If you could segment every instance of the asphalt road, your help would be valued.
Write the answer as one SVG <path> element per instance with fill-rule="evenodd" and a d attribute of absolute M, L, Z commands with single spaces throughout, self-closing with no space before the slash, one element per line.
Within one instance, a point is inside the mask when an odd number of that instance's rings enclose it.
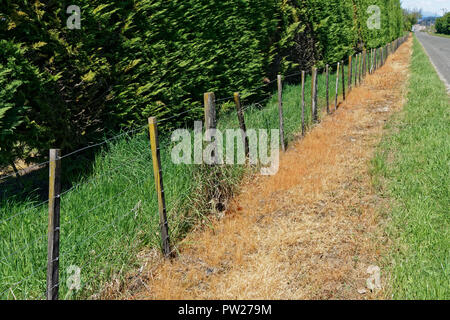
<path fill-rule="evenodd" d="M 416 32 L 415 34 L 426 50 L 432 61 L 440 73 L 440 77 L 444 79 L 446 83 L 448 91 L 450 88 L 450 38 L 439 37 L 437 36 L 432 36 L 425 32 Z"/>

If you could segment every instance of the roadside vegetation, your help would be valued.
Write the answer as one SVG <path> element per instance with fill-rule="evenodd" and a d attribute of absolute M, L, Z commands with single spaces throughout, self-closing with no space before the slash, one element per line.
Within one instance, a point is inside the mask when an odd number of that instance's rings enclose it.
<path fill-rule="evenodd" d="M 393 247 L 386 266 L 390 270 L 392 298 L 397 299 L 450 299 L 449 277 L 450 271 L 450 239 L 449 230 L 450 218 L 448 211 L 450 207 L 449 186 L 450 174 L 450 134 L 448 126 L 450 122 L 450 101 L 444 85 L 440 80 L 421 45 L 415 37 L 414 43 L 407 101 L 402 112 L 389 121 L 387 126 L 388 132 L 381 144 L 373 163 L 375 184 L 382 195 L 389 200 L 390 208 L 387 214 L 388 220 L 388 231 Z"/>
<path fill-rule="evenodd" d="M 123 130 L 140 128 L 111 141 L 101 149 L 93 148 L 62 160 L 63 176 L 63 193 L 61 197 L 61 221 L 60 298 L 79 298 L 99 294 L 105 283 L 122 282 L 130 271 L 140 265 L 138 254 L 145 248 L 159 248 L 159 225 L 151 155 L 145 123 L 148 115 L 171 119 L 158 124 L 162 134 L 160 144 L 171 239 L 174 244 L 199 222 L 208 223 L 207 214 L 223 209 L 211 200 L 217 199 L 224 204 L 237 189 L 245 173 L 254 169 L 244 166 L 221 166 L 213 171 L 201 166 L 174 165 L 170 158 L 171 142 L 166 133 L 175 128 L 192 129 L 193 120 L 202 118 L 201 97 L 205 91 L 214 91 L 218 99 L 241 90 L 248 129 L 278 129 L 276 82 L 250 92 L 278 74 L 290 75 L 284 82 L 284 108 L 286 141 L 291 141 L 300 130 L 301 116 L 299 70 L 310 70 L 313 65 L 319 68 L 319 107 L 325 108 L 325 78 L 322 73 L 325 63 L 332 64 L 362 50 L 379 47 L 401 36 L 404 30 L 399 0 L 373 0 L 255 1 L 154 1 L 146 0 L 117 4 L 109 0 L 83 1 L 78 4 L 82 10 L 82 31 L 66 28 L 67 13 L 60 3 L 11 1 L 0 10 L 0 39 L 0 61 L 0 171 L 3 176 L 16 163 L 31 164 L 47 160 L 48 148 L 59 147 L 66 154 L 78 148 L 94 144 Z M 0 299 L 43 298 L 45 290 L 48 166 L 20 177 L 0 180 Z M 233 102 L 220 99 L 218 128 L 239 128 Z M 369 30 L 367 22 L 371 15 L 366 8 L 375 3 L 382 9 L 382 29 Z M 67 290 L 74 269 L 70 266 L 81 267 L 82 289 L 78 292 Z M 309 75 L 306 80 L 306 122 L 311 126 L 311 81 Z M 334 102 L 335 67 L 330 74 L 330 105 Z"/>
<path fill-rule="evenodd" d="M 159 221 L 148 132 L 145 127 L 132 135 L 126 135 L 107 144 L 96 156 L 92 163 L 81 156 L 77 158 L 68 157 L 62 160 L 62 169 L 79 162 L 76 172 L 84 172 L 77 176 L 70 172 L 63 176 L 64 189 L 61 198 L 61 257 L 60 261 L 61 279 L 61 298 L 86 298 L 94 294 L 101 295 L 101 288 L 114 278 L 121 284 L 129 272 L 139 266 L 138 254 L 143 248 L 160 248 Z M 14 193 L 18 183 L 27 184 L 25 179 L 4 182 L 0 202 L 0 286 L 0 299 L 43 298 L 45 293 L 47 208 L 45 193 L 18 194 L 9 198 L 8 190 Z M 199 223 L 208 223 L 208 215 L 219 210 L 211 203 L 211 199 L 220 199 L 226 206 L 226 201 L 236 192 L 245 173 L 249 173 L 258 168 L 239 165 L 224 165 L 211 172 L 210 168 L 191 165 L 175 165 L 171 160 L 170 152 L 173 145 L 168 136 L 163 135 L 160 141 L 164 186 L 167 201 L 170 236 L 173 244 L 182 238 L 191 228 Z M 269 85 L 266 99 L 259 104 L 247 103 L 246 98 L 242 100 L 247 128 L 262 129 L 278 128 L 278 108 L 275 81 Z M 292 141 L 301 130 L 301 97 L 300 74 L 284 80 L 283 99 L 286 142 Z M 227 100 L 218 105 L 218 129 L 239 129 L 233 100 Z M 81 268 L 82 291 L 71 292 L 66 284 L 73 271 L 67 268 L 73 265 Z M 307 75 L 305 83 L 305 117 L 307 128 L 311 126 L 311 78 Z M 320 116 L 325 112 L 325 74 L 318 73 L 318 102 L 321 109 Z M 331 109 L 333 109 L 336 73 L 335 68 L 331 70 L 329 86 Z M 49 167 L 45 167 L 34 174 L 45 180 Z M 340 84 L 339 93 L 343 92 Z"/>
<path fill-rule="evenodd" d="M 446 38 L 450 38 L 450 35 L 438 33 L 434 32 L 436 33 L 430 33 L 430 35 L 438 36 L 441 37 Z"/>
<path fill-rule="evenodd" d="M 443 16 L 441 17 L 436 19 L 435 25 L 436 33 L 440 35 L 443 35 L 450 36 L 450 12 L 448 12 Z"/>

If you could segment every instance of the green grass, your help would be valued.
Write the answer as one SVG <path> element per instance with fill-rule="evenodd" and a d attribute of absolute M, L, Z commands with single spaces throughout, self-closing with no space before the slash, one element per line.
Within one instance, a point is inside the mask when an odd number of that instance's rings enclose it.
<path fill-rule="evenodd" d="M 446 38 L 450 38 L 450 35 L 437 33 L 433 32 L 429 32 L 430 35 L 442 37 Z"/>
<path fill-rule="evenodd" d="M 388 233 L 394 243 L 386 266 L 392 274 L 391 284 L 393 299 L 450 299 L 450 263 L 449 210 L 450 206 L 449 189 L 450 144 L 449 123 L 450 102 L 444 85 L 440 80 L 419 42 L 414 37 L 413 53 L 411 65 L 411 76 L 409 82 L 408 100 L 402 112 L 388 123 L 388 133 L 383 140 L 373 161 L 375 184 L 383 195 L 389 198 L 391 204 L 388 215 Z"/>
<path fill-rule="evenodd" d="M 98 292 L 106 282 L 114 278 L 124 281 L 127 273 L 140 265 L 136 254 L 145 247 L 155 248 L 160 246 L 157 203 L 154 185 L 151 152 L 146 131 L 144 128 L 141 133 L 113 141 L 97 154 L 93 162 L 77 164 L 71 156 L 62 160 L 62 168 L 78 166 L 80 172 L 87 172 L 79 177 L 73 178 L 63 177 L 65 184 L 77 186 L 61 197 L 60 298 L 74 299 L 87 297 Z M 47 204 L 34 208 L 40 201 L 35 197 L 20 196 L 0 199 L 0 299 L 35 299 L 44 298 L 46 282 L 46 258 Z M 235 193 L 244 174 L 253 168 L 225 165 L 218 168 L 213 172 L 206 166 L 174 165 L 170 159 L 171 142 L 164 136 L 161 140 L 161 154 L 170 233 L 173 244 L 183 238 L 188 231 L 211 211 L 209 201 L 213 195 L 225 199 Z M 290 142 L 301 129 L 301 93 L 298 76 L 287 79 L 292 83 L 284 85 L 283 96 L 286 142 Z M 247 129 L 269 129 L 278 128 L 278 108 L 274 85 L 268 99 L 259 105 L 247 105 L 243 98 Z M 73 265 L 80 267 L 82 289 L 76 293 L 69 291 L 66 284 L 72 274 L 68 268 Z M 239 127 L 235 112 L 219 112 L 218 128 L 222 129 Z M 307 76 L 305 90 L 306 109 L 305 113 L 307 125 L 311 126 L 311 79 Z M 318 85 L 319 106 L 322 111 L 325 107 L 325 75 L 319 72 Z M 330 104 L 334 104 L 335 68 L 330 73 Z M 218 108 L 223 111 L 234 107 L 232 103 L 224 101 Z M 345 70 L 346 85 L 348 73 L 346 65 Z M 341 81 L 338 93 L 342 93 Z M 25 208 L 30 210 L 19 215 Z"/>

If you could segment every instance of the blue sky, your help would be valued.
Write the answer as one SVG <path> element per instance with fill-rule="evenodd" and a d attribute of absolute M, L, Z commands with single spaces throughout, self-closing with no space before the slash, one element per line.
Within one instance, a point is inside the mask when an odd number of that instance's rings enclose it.
<path fill-rule="evenodd" d="M 446 7 L 447 11 L 450 11 L 450 0 L 401 0 L 403 9 L 404 8 L 420 8 L 424 11 L 422 12 L 428 12 L 437 13 L 442 16 L 442 13 L 441 9 Z"/>

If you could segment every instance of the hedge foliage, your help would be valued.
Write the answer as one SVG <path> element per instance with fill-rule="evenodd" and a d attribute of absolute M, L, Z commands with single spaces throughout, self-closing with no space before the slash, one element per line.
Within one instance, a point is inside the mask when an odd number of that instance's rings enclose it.
<path fill-rule="evenodd" d="M 288 73 L 337 61 L 364 48 L 376 47 L 401 36 L 403 19 L 399 0 L 137 0 L 123 1 L 99 0 L 53 1 L 1 0 L 0 19 L 0 165 L 11 162 L 18 158 L 29 160 L 46 154 L 49 147 L 63 148 L 65 152 L 100 139 L 112 132 L 141 123 L 150 115 L 165 116 L 201 106 L 203 92 L 214 91 L 218 97 L 225 96 L 261 85 L 264 78 L 273 79 L 277 73 Z M 70 30 L 65 23 L 71 15 L 66 12 L 68 5 L 78 5 L 81 9 L 81 30 Z M 367 11 L 368 5 L 377 4 L 381 10 L 381 29 L 369 30 L 366 22 L 370 15 Z M 182 120 L 175 118 L 173 125 Z"/>
<path fill-rule="evenodd" d="M 436 32 L 442 34 L 450 35 L 450 12 L 447 12 L 444 16 L 436 19 L 435 28 L 436 28 Z"/>

